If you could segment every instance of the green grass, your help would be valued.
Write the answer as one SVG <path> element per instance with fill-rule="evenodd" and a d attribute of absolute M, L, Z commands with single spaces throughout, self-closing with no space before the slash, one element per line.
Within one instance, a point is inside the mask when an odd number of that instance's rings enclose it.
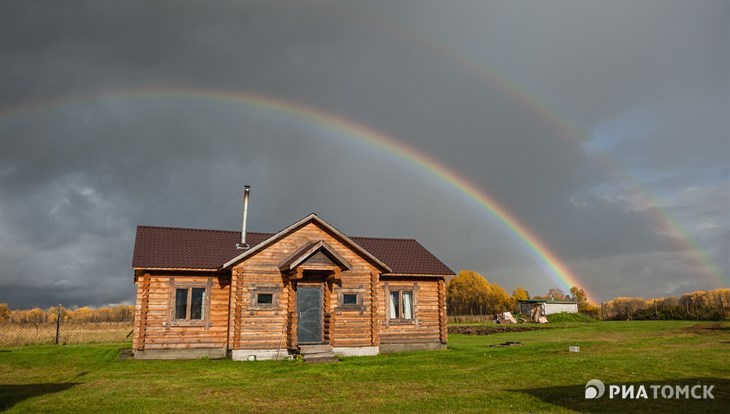
<path fill-rule="evenodd" d="M 570 313 L 562 312 L 560 313 L 552 314 L 546 317 L 550 323 L 580 322 L 585 323 L 589 323 L 596 322 L 596 320 L 590 317 L 583 314 L 577 313 Z"/>
<path fill-rule="evenodd" d="M 448 350 L 347 358 L 336 364 L 311 365 L 294 362 L 236 362 L 227 360 L 161 361 L 119 360 L 119 352 L 125 345 L 30 346 L 0 349 L 0 408 L 13 412 L 254 412 L 617 412 L 722 412 L 730 400 L 730 323 L 704 323 L 677 321 L 567 323 L 530 332 L 510 332 L 485 336 L 451 335 Z M 714 400 L 652 400 L 646 401 L 584 400 L 584 383 L 593 378 L 620 384 L 714 384 Z M 523 345 L 510 347 L 488 347 L 505 341 L 520 341 Z M 581 346 L 581 353 L 566 352 L 570 345 Z"/>

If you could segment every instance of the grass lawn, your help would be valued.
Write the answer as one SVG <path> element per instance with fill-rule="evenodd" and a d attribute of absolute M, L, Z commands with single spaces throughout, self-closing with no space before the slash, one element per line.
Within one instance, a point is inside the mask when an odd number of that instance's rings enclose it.
<path fill-rule="evenodd" d="M 730 322 L 636 321 L 552 324 L 553 328 L 522 332 L 509 332 L 484 336 L 450 335 L 449 350 L 346 358 L 335 364 L 312 365 L 295 362 L 235 362 L 227 360 L 161 361 L 119 360 L 120 350 L 129 345 L 99 345 L 31 346 L 0 349 L 0 411 L 19 412 L 243 412 L 486 412 L 726 412 L 730 406 Z M 598 400 L 586 400 L 583 393 L 586 382 L 594 377 L 608 384 L 646 385 L 673 384 L 683 385 L 712 384 L 715 400 L 610 400 L 607 394 Z M 505 341 L 520 341 L 523 345 L 508 347 L 488 347 Z M 581 353 L 566 352 L 571 345 L 581 346 Z"/>

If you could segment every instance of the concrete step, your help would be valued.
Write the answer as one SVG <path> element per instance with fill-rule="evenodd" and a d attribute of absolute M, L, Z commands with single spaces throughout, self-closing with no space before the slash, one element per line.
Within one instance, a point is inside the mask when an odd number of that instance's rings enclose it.
<path fill-rule="evenodd" d="M 317 363 L 338 362 L 330 345 L 324 344 L 319 344 L 317 345 L 303 345 L 299 346 L 299 354 L 302 355 L 304 362 Z"/>
<path fill-rule="evenodd" d="M 316 345 L 303 345 L 299 346 L 299 353 L 303 355 L 308 354 L 321 353 L 332 352 L 332 349 L 330 345 L 322 344 Z"/>

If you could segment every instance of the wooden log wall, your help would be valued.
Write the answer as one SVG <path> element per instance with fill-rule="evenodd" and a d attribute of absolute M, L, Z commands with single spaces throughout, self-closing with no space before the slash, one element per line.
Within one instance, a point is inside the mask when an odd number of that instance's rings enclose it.
<path fill-rule="evenodd" d="M 149 293 L 150 277 L 149 273 L 145 273 L 142 277 L 137 279 L 137 290 L 135 312 L 135 320 L 133 336 L 133 349 L 138 350 L 144 350 L 146 329 L 146 319 L 149 308 Z"/>
<path fill-rule="evenodd" d="M 323 342 L 327 343 L 331 345 L 334 344 L 334 329 L 335 315 L 333 301 L 335 305 L 338 297 L 334 296 L 334 302 L 332 296 L 334 291 L 333 282 L 332 280 L 326 280 L 326 274 L 322 277 L 325 279 L 323 293 Z"/>
<path fill-rule="evenodd" d="M 335 338 L 331 345 L 339 347 L 353 347 L 372 346 L 373 339 L 372 330 L 372 321 L 371 284 L 371 277 L 370 272 L 354 271 L 343 272 L 342 285 L 334 291 L 344 293 L 356 294 L 361 297 L 362 305 L 362 309 L 339 308 L 336 312 L 336 318 L 334 323 Z"/>
<path fill-rule="evenodd" d="M 378 346 L 380 342 L 380 330 L 378 314 L 378 295 L 382 294 L 380 289 L 378 288 L 379 284 L 379 276 L 377 272 L 371 272 L 370 296 L 369 300 L 371 309 L 369 311 L 370 316 L 371 344 L 373 346 Z"/>
<path fill-rule="evenodd" d="M 448 341 L 447 317 L 445 297 L 446 296 L 445 283 L 445 279 L 440 279 L 438 282 L 438 292 L 439 314 L 440 338 L 440 342 L 445 345 Z"/>
<path fill-rule="evenodd" d="M 442 298 L 440 294 L 439 283 L 440 278 L 394 277 L 386 277 L 382 276 L 379 288 L 384 292 L 379 296 L 378 307 L 378 313 L 380 321 L 380 344 L 441 342 L 442 336 Z M 397 290 L 412 290 L 416 291 L 414 299 L 414 312 L 415 320 L 411 322 L 388 321 L 387 314 L 389 307 L 386 303 L 389 299 L 389 290 Z"/>
<path fill-rule="evenodd" d="M 296 310 L 296 294 L 294 284 L 290 282 L 286 285 L 287 299 L 287 345 L 288 349 L 296 349 L 298 345 L 296 334 L 296 330 L 298 319 L 298 314 Z"/>
<path fill-rule="evenodd" d="M 240 274 L 238 287 L 240 293 L 236 295 L 235 308 L 241 310 L 235 314 L 234 326 L 240 327 L 234 334 L 234 349 L 273 349 L 286 346 L 286 342 L 281 343 L 282 339 L 286 339 L 286 328 L 288 316 L 289 296 L 280 270 L 247 262 L 243 266 L 239 266 L 234 269 L 234 274 L 237 270 Z M 273 294 L 273 303 L 269 305 L 257 305 L 256 296 L 258 292 Z"/>
<path fill-rule="evenodd" d="M 134 349 L 143 350 L 170 349 L 223 348 L 227 346 L 228 325 L 229 283 L 225 275 L 221 275 L 194 273 L 181 271 L 177 272 L 172 271 L 147 274 L 138 285 L 138 306 L 140 310 L 138 321 L 140 326 Z M 171 308 L 171 296 L 174 301 L 174 286 L 169 285 L 171 278 L 182 283 L 200 283 L 203 288 L 210 282 L 210 302 L 207 306 L 208 316 L 208 327 L 201 323 L 199 326 L 177 326 L 170 321 L 173 310 Z"/>
<path fill-rule="evenodd" d="M 228 338 L 229 349 L 239 349 L 240 345 L 241 323 L 243 286 L 242 288 L 243 273 L 242 269 L 235 269 L 233 272 L 231 287 L 231 291 L 229 308 L 230 312 L 229 327 L 229 340 Z"/>

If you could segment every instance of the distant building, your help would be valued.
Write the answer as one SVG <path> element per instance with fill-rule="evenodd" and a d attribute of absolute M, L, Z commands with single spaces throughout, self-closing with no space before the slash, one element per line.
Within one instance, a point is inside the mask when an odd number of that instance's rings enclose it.
<path fill-rule="evenodd" d="M 578 313 L 578 306 L 577 302 L 569 301 L 561 301 L 545 299 L 533 299 L 529 300 L 518 300 L 519 308 L 519 312 L 522 314 L 527 314 L 531 315 L 535 307 L 541 307 L 541 315 L 547 315 L 564 312 L 567 313 Z"/>

